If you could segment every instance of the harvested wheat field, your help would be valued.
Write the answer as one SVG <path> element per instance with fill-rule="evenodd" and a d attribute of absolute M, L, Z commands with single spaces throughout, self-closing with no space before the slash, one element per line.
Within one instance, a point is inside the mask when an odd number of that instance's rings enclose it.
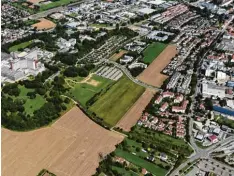
<path fill-rule="evenodd" d="M 123 55 L 127 53 L 127 51 L 125 50 L 121 50 L 117 53 L 113 54 L 110 58 L 110 60 L 115 61 L 116 61 L 122 57 Z"/>
<path fill-rule="evenodd" d="M 141 81 L 146 83 L 160 88 L 163 83 L 163 82 L 169 77 L 160 73 L 170 62 L 170 61 L 177 53 L 176 46 L 174 45 L 168 45 L 152 63 L 137 77 Z"/>
<path fill-rule="evenodd" d="M 145 108 L 153 97 L 155 93 L 155 91 L 148 89 L 146 89 L 144 93 L 141 96 L 122 118 L 118 123 L 116 126 L 124 130 L 125 131 L 129 132 L 131 129 L 137 122 L 141 116 Z"/>
<path fill-rule="evenodd" d="M 36 176 L 42 169 L 46 169 L 58 176 L 89 176 L 95 173 L 97 167 L 100 160 L 100 155 L 105 155 L 115 150 L 115 145 L 119 143 L 123 140 L 123 137 L 116 133 L 104 129 L 92 121 L 78 108 L 74 107 L 64 115 L 50 127 L 42 128 L 41 129 L 29 132 L 15 132 L 2 128 L 2 176 Z"/>
<path fill-rule="evenodd" d="M 44 18 L 40 18 L 42 19 L 38 19 L 41 21 L 37 23 L 32 25 L 32 27 L 36 27 L 37 30 L 46 30 L 51 29 L 57 26 L 56 25 L 56 24 L 51 21 Z"/>

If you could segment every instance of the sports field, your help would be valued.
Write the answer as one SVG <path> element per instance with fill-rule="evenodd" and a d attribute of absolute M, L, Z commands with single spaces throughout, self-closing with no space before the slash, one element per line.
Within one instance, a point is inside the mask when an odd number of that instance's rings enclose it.
<path fill-rule="evenodd" d="M 30 45 L 32 42 L 33 41 L 26 41 L 28 42 L 24 42 L 17 45 L 15 45 L 9 48 L 9 50 L 10 52 L 17 51 L 20 49 L 23 49 Z"/>
<path fill-rule="evenodd" d="M 155 42 L 151 44 L 144 50 L 143 54 L 144 56 L 143 61 L 148 64 L 152 63 L 157 56 L 167 47 L 167 45 L 163 43 L 157 42 Z"/>
<path fill-rule="evenodd" d="M 84 79 L 79 78 L 81 77 L 70 79 L 66 79 L 66 81 L 67 85 L 71 88 L 69 92 L 66 95 L 81 103 L 84 106 L 86 106 L 86 102 L 91 98 L 97 93 L 99 92 L 107 86 L 112 83 L 113 83 L 113 81 L 99 76 L 93 74 Z M 78 80 L 80 81 L 77 81 Z"/>
<path fill-rule="evenodd" d="M 50 9 L 60 6 L 62 6 L 73 2 L 77 2 L 80 0 L 59 0 L 57 1 L 52 1 L 51 3 L 42 5 L 40 7 L 40 11 L 44 11 Z"/>
<path fill-rule="evenodd" d="M 89 176 L 95 174 L 95 173 L 100 161 L 100 155 L 105 156 L 109 153 L 115 150 L 115 146 L 123 140 L 123 136 L 111 131 L 106 130 L 95 123 L 91 120 L 78 108 L 74 107 L 59 119 L 51 126 L 28 132 L 15 132 L 2 128 L 2 152 L 1 154 L 2 168 L 1 172 L 2 176 L 35 176 L 43 169 L 48 170 L 58 176 Z"/>
<path fill-rule="evenodd" d="M 140 158 L 137 156 L 127 152 L 120 149 L 116 149 L 115 151 L 116 155 L 124 158 L 128 161 L 140 167 L 144 168 L 150 172 L 154 175 L 161 176 L 165 176 L 167 172 L 167 170 L 147 161 L 141 158 Z"/>
<path fill-rule="evenodd" d="M 42 18 L 38 20 L 40 21 L 40 22 L 33 24 L 32 27 L 36 27 L 37 30 L 48 30 L 53 28 L 56 27 L 56 24 L 53 22 L 44 18 Z"/>
<path fill-rule="evenodd" d="M 132 106 L 138 99 L 144 91 L 146 89 L 136 84 L 130 80 L 124 75 L 119 81 L 115 84 L 103 95 L 88 109 L 95 113 L 98 117 L 102 118 L 105 122 L 111 126 L 114 126 L 123 116 Z"/>

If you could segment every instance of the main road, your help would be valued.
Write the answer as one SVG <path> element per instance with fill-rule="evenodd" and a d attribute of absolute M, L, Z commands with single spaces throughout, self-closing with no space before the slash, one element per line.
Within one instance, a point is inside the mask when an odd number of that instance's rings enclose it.
<path fill-rule="evenodd" d="M 221 145 L 224 145 L 229 142 L 234 140 L 234 136 L 230 136 L 232 137 L 229 137 L 221 141 L 220 141 L 212 146 L 206 149 L 200 149 L 199 152 L 195 153 L 197 154 L 191 157 L 185 162 L 183 163 L 173 171 L 170 175 L 173 176 L 180 175 L 179 172 L 182 169 L 186 166 L 189 164 L 187 163 L 191 163 L 197 159 L 202 158 L 211 160 L 215 161 L 210 157 L 210 155 L 213 150 Z M 225 167 L 227 167 L 226 164 Z"/>

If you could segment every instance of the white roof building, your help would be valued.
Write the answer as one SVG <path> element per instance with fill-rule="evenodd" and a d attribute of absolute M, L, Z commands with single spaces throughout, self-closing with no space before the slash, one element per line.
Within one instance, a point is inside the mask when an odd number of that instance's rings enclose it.
<path fill-rule="evenodd" d="M 149 8 L 141 8 L 143 9 L 139 9 L 138 11 L 141 15 L 150 14 L 154 12 L 156 10 Z"/>
<path fill-rule="evenodd" d="M 208 96 L 208 97 L 212 96 L 221 97 L 219 98 L 224 98 L 225 96 L 225 87 L 223 86 L 218 86 L 214 84 L 204 83 L 202 85 L 202 92 L 203 96 Z"/>

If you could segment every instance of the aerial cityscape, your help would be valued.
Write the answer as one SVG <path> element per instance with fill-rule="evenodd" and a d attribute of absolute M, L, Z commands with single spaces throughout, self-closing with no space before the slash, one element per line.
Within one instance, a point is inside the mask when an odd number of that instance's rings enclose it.
<path fill-rule="evenodd" d="M 1 155 L 1 176 L 8 176 L 200 176 L 234 176 L 234 0 L 228 0 L 35 0 L 1 0 L 1 7 Z"/>

